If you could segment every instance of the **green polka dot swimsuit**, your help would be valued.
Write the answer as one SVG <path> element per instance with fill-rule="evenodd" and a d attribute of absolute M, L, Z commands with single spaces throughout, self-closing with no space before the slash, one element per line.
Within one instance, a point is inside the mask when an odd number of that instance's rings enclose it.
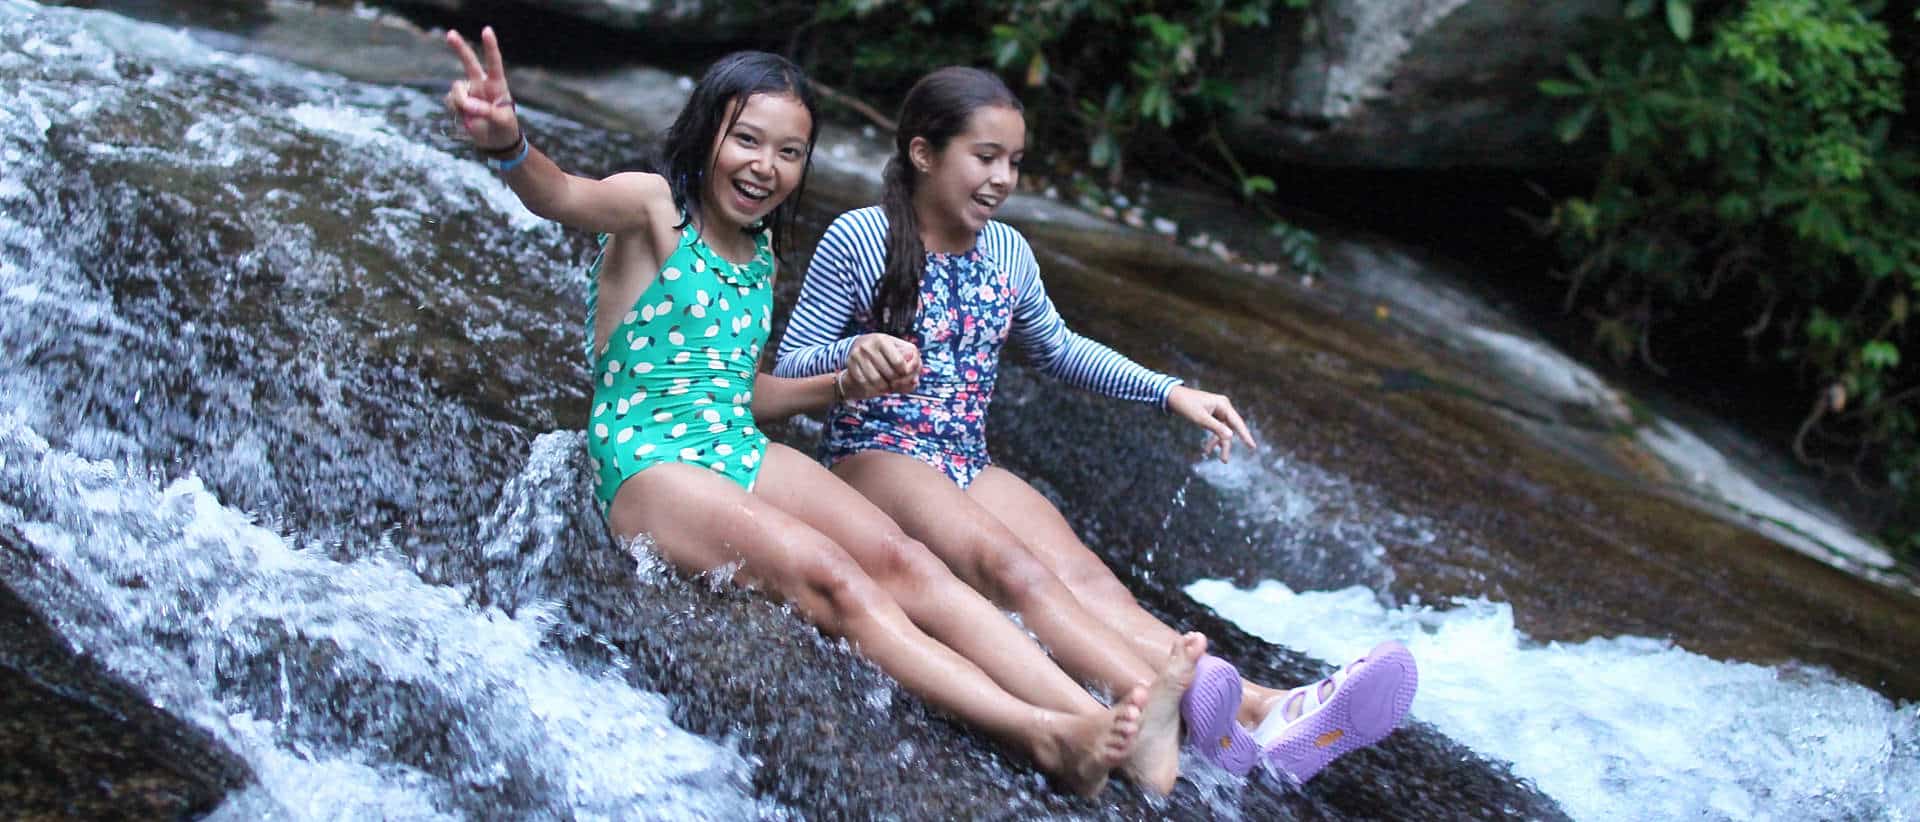
<path fill-rule="evenodd" d="M 764 231 L 757 237 L 754 257 L 745 265 L 732 264 L 714 251 L 690 224 L 682 229 L 678 245 L 599 350 L 590 354 L 594 386 L 586 441 L 603 510 L 608 510 L 621 483 L 655 464 L 674 462 L 703 466 L 751 490 L 769 441 L 755 426 L 750 406 L 758 358 L 770 332 L 772 306 L 770 234 Z M 587 345 L 593 346 L 593 312 L 604 251 L 590 268 Z"/>

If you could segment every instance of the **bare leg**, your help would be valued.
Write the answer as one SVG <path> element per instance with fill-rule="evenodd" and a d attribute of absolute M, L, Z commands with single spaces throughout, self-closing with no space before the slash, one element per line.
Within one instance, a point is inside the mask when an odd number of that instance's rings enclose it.
<path fill-rule="evenodd" d="M 1030 552 L 1073 592 L 1085 608 L 1129 640 L 1143 660 L 1157 660 L 1180 634 L 1144 609 L 1100 557 L 1085 545 L 1052 503 L 1021 478 L 997 466 L 986 469 L 965 491 L 1013 532 L 1021 535 Z M 1239 721 L 1252 727 L 1264 719 L 1271 703 L 1284 692 L 1243 680 L 1243 694 Z"/>
<path fill-rule="evenodd" d="M 1119 633 L 1081 606 L 1070 590 L 1027 550 L 1019 537 L 944 475 L 913 458 L 884 451 L 868 451 L 841 460 L 833 470 L 895 519 L 906 533 L 922 541 L 962 579 L 1003 606 L 1020 613 L 1025 624 L 1053 651 L 1063 669 L 1121 694 L 1137 684 L 1150 683 L 1139 749 L 1126 769 L 1143 786 L 1166 793 L 1178 774 L 1179 696 L 1192 681 L 1194 665 L 1204 647 L 1171 635 L 1157 657 L 1144 660 Z"/>
<path fill-rule="evenodd" d="M 1111 708 L 1068 713 L 1035 706 L 1007 692 L 970 661 L 920 631 L 893 600 L 838 545 L 797 518 L 714 473 L 697 467 L 665 463 L 645 470 L 621 486 L 609 516 L 614 532 L 623 538 L 649 533 L 659 554 L 686 572 L 699 573 L 736 560 L 742 564 L 734 582 L 765 590 L 785 599 L 825 632 L 843 637 L 910 691 L 1032 757 L 1040 767 L 1076 792 L 1091 795 L 1101 788 L 1109 770 L 1128 761 L 1139 730 L 1139 714 L 1147 696 L 1136 689 Z"/>
<path fill-rule="evenodd" d="M 999 609 L 974 588 L 968 586 L 922 544 L 908 536 L 876 506 L 810 458 L 777 443 L 770 448 L 754 493 L 782 510 L 791 513 L 837 543 L 897 602 L 916 626 L 982 668 L 1001 687 L 1027 702 L 1058 711 L 1085 712 L 1098 706 L 1094 699 Z"/>

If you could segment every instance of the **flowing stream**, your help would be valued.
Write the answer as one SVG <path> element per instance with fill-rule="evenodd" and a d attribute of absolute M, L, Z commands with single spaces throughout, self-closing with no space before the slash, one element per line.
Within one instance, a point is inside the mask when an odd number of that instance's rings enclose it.
<path fill-rule="evenodd" d="M 0 537 L 0 575 L 76 648 L 126 678 L 157 705 L 238 752 L 258 780 L 222 803 L 217 818 L 782 818 L 871 812 L 812 795 L 840 779 L 894 792 L 893 813 L 1080 815 L 1023 767 L 929 714 L 854 656 L 758 598 L 662 571 L 641 546 L 622 552 L 599 530 L 579 458 L 584 376 L 578 362 L 584 240 L 536 218 L 444 132 L 438 97 L 214 49 L 205 37 L 103 13 L 0 0 Z M 1138 578 L 1174 587 L 1256 637 L 1337 664 L 1358 650 L 1351 637 L 1404 636 L 1423 665 L 1408 762 L 1509 761 L 1513 776 L 1475 777 L 1525 793 L 1529 782 L 1576 819 L 1812 818 L 1913 819 L 1920 808 L 1920 713 L 1815 665 L 1720 662 L 1636 635 L 1564 643 L 1531 640 L 1499 597 L 1393 602 L 1388 551 L 1461 538 L 1446 525 L 1401 512 L 1367 481 L 1268 449 L 1231 465 L 1195 467 L 1149 504 L 1173 511 L 1203 491 L 1249 536 L 1284 531 L 1267 556 L 1326 589 L 1300 591 L 1274 579 L 1217 580 L 1147 551 L 1131 560 Z M 1304 801 L 1324 815 L 1499 816 L 1501 803 L 1360 809 L 1199 774 L 1197 794 L 1158 808 L 1167 815 L 1263 818 L 1260 802 Z M 638 154 L 642 141 L 526 108 L 523 115 L 553 153 L 606 173 Z M 915 777 L 930 760 L 981 771 L 992 795 L 972 798 L 979 783 Z M 842 748 L 877 750 L 869 772 L 833 764 Z M 1010 378 L 1005 415 L 1039 392 L 1018 372 Z M 1371 764 L 1353 783 L 1400 791 Z M 1552 815 L 1553 808 L 1506 805 L 1505 814 Z M 1479 756 L 1453 756 L 1446 737 Z"/>
<path fill-rule="evenodd" d="M 1920 815 L 1920 704 L 1896 705 L 1875 692 L 1817 667 L 1770 667 L 1709 659 L 1651 637 L 1620 636 L 1569 643 L 1538 643 L 1516 628 L 1511 605 L 1483 598 L 1388 607 L 1367 587 L 1298 592 L 1273 579 L 1245 588 L 1215 578 L 1188 583 L 1186 593 L 1259 637 L 1339 663 L 1361 652 L 1343 637 L 1402 636 L 1421 665 L 1421 688 L 1412 713 L 1477 751 L 1507 760 L 1577 819 L 1912 819 Z M 1373 494 L 1267 452 L 1260 460 L 1198 469 L 1205 480 L 1243 499 L 1245 515 L 1282 521 L 1303 533 L 1335 528 L 1350 539 L 1366 540 L 1382 526 L 1427 531 L 1431 526 L 1375 511 L 1356 522 L 1348 510 Z"/>

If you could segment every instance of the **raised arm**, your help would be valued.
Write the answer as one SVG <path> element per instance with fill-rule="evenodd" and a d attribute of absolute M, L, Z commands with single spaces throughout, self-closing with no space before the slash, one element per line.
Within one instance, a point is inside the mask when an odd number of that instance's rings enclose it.
<path fill-rule="evenodd" d="M 655 220 L 674 219 L 671 195 L 666 180 L 654 174 L 620 173 L 599 181 L 567 173 L 531 144 L 518 122 L 495 32 L 488 26 L 480 35 L 484 61 L 457 32 L 449 31 L 445 39 L 463 65 L 464 77 L 452 83 L 445 101 L 469 138 L 531 212 L 572 227 L 601 233 L 622 234 L 647 229 Z"/>

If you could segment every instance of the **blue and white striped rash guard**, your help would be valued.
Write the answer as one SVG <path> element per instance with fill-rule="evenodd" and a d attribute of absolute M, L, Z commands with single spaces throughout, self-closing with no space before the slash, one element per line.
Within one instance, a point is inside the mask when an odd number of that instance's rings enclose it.
<path fill-rule="evenodd" d="M 802 289 L 776 354 L 775 376 L 804 377 L 834 372 L 844 366 L 855 338 L 874 329 L 870 310 L 885 264 L 887 219 L 881 207 L 873 206 L 843 213 L 828 227 L 811 261 Z M 1010 276 L 1015 295 L 1009 338 L 1033 366 L 1071 385 L 1122 399 L 1155 403 L 1164 409 L 1167 395 L 1182 380 L 1147 369 L 1108 347 L 1070 331 L 1046 294 L 1031 247 L 1019 232 L 1004 223 L 988 221 L 975 243 L 993 265 Z"/>

